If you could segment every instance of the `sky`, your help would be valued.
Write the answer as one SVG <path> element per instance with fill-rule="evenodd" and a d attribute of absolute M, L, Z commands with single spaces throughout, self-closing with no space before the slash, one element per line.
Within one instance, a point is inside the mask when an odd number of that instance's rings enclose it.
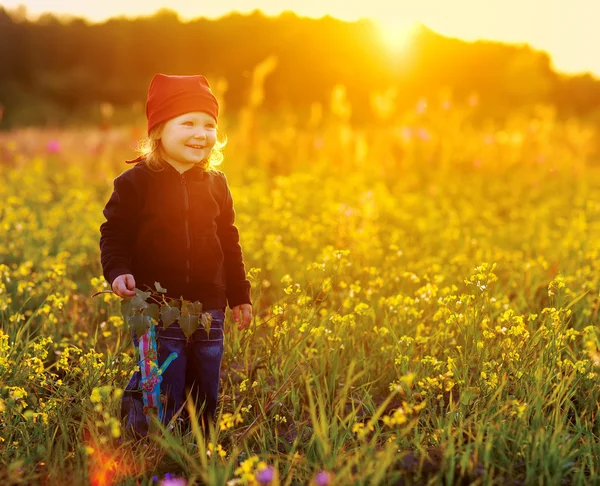
<path fill-rule="evenodd" d="M 381 23 L 383 32 L 396 32 L 395 41 L 400 43 L 411 26 L 419 22 L 444 35 L 469 40 L 486 39 L 519 44 L 526 43 L 551 55 L 555 69 L 572 74 L 590 72 L 600 78 L 600 0 L 349 0 L 217 0 L 210 2 L 203 0 L 171 0 L 167 2 L 159 0 L 106 0 L 95 2 L 76 0 L 0 0 L 0 5 L 11 9 L 23 4 L 32 18 L 44 12 L 80 16 L 92 21 L 101 21 L 114 16 L 150 15 L 162 8 L 169 8 L 178 12 L 182 21 L 200 17 L 216 18 L 232 11 L 249 13 L 258 8 L 268 15 L 276 15 L 286 10 L 291 10 L 302 16 L 319 17 L 327 14 L 348 21 L 370 18 Z M 411 48 L 408 40 L 401 44 L 406 49 Z"/>

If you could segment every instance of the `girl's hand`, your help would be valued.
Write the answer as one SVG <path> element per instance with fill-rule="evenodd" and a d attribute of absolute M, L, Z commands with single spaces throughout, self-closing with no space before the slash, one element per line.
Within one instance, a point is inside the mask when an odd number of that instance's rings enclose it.
<path fill-rule="evenodd" d="M 232 308 L 233 316 L 235 322 L 240 322 L 240 313 L 241 315 L 241 322 L 238 327 L 238 330 L 243 330 L 250 326 L 252 318 L 252 304 L 242 304 Z"/>
<path fill-rule="evenodd" d="M 133 275 L 129 274 L 123 274 L 114 279 L 112 286 L 112 289 L 115 294 L 122 298 L 128 298 L 132 297 L 136 295 L 134 291 L 135 287 L 135 281 Z"/>

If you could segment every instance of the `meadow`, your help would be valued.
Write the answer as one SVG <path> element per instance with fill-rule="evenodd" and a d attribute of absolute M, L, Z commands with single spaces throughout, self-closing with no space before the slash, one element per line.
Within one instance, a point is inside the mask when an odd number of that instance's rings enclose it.
<path fill-rule="evenodd" d="M 228 309 L 217 428 L 205 438 L 195 420 L 191 431 L 164 430 L 143 444 L 124 441 L 119 418 L 119 398 L 136 364 L 128 329 L 120 314 L 120 299 L 112 294 L 92 295 L 107 288 L 99 262 L 99 229 L 114 177 L 124 170 L 144 125 L 96 128 L 22 129 L 0 134 L 0 483 L 53 485 L 246 484 L 296 485 L 399 484 L 592 484 L 600 478 L 599 404 L 600 154 L 597 128 L 579 119 L 562 119 L 547 105 L 517 112 L 503 122 L 481 121 L 478 98 L 455 101 L 447 97 L 419 100 L 411 110 L 399 113 L 384 95 L 372 98 L 378 121 L 364 125 L 352 122 L 342 86 L 333 93 L 330 107 L 314 105 L 303 116 L 290 112 L 265 115 L 256 102 L 237 114 L 224 113 L 221 129 L 229 137 L 222 168 L 230 182 L 253 299 L 254 319 L 249 330 L 238 332 Z"/>

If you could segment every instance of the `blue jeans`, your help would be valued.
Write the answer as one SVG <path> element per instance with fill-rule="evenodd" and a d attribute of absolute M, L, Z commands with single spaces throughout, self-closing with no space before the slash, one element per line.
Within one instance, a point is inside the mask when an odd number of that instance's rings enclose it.
<path fill-rule="evenodd" d="M 223 328 L 225 313 L 223 309 L 213 309 L 205 311 L 212 315 L 212 322 L 209 336 L 201 325 L 192 335 L 188 341 L 177 322 L 164 330 L 160 322 L 156 330 L 158 366 L 160 367 L 171 353 L 176 352 L 178 357 L 170 363 L 162 375 L 161 392 L 165 397 L 162 422 L 166 424 L 183 405 L 188 390 L 198 411 L 204 405 L 202 416 L 205 431 L 209 421 L 214 420 L 217 404 L 221 362 L 224 350 L 224 332 Z M 146 436 L 148 432 L 148 423 L 143 411 L 144 406 L 140 387 L 141 371 L 135 371 L 124 391 L 121 403 L 121 415 L 127 432 L 132 432 L 135 437 Z M 133 343 L 137 349 L 138 339 L 132 331 Z M 186 417 L 185 408 L 182 416 Z"/>

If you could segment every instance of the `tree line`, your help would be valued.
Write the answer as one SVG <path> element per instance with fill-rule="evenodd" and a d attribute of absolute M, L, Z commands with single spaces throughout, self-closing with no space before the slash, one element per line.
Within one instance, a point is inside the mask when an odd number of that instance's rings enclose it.
<path fill-rule="evenodd" d="M 300 17 L 289 11 L 273 18 L 258 12 L 246 15 L 233 13 L 215 20 L 200 18 L 184 23 L 173 11 L 161 10 L 152 16 L 133 19 L 116 18 L 100 23 L 91 23 L 79 18 L 63 19 L 47 14 L 32 22 L 0 7 L 0 102 L 4 115 L 0 121 L 0 128 L 53 121 L 79 120 L 95 116 L 101 103 L 124 109 L 144 102 L 149 82 L 154 73 L 206 74 L 210 81 L 226 79 L 228 87 L 222 98 L 227 109 L 234 112 L 248 103 L 254 68 L 270 56 L 276 59 L 276 67 L 265 77 L 263 108 L 267 110 L 287 109 L 304 110 L 314 102 L 328 103 L 333 87 L 344 84 L 355 122 L 373 119 L 372 94 L 394 88 L 397 93 L 395 102 L 400 108 L 413 106 L 419 98 L 437 96 L 441 91 L 450 92 L 455 99 L 465 99 L 476 94 L 488 114 L 502 116 L 507 110 L 542 103 L 554 104 L 564 116 L 597 116 L 600 103 L 600 82 L 591 75 L 567 76 L 553 70 L 549 55 L 524 45 L 509 45 L 489 41 L 468 42 L 442 36 L 424 27 L 416 31 L 409 47 L 402 53 L 392 53 L 381 39 L 376 25 L 369 21 L 346 22 L 330 17 L 315 19 Z"/>

